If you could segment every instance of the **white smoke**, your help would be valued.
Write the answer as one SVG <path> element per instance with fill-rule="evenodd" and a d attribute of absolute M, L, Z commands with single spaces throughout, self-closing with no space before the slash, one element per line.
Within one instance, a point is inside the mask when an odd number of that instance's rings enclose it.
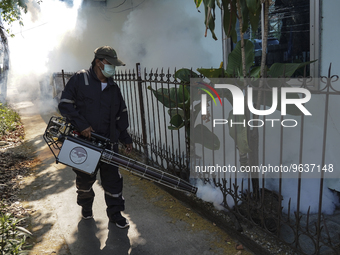
<path fill-rule="evenodd" d="M 40 98 L 41 102 L 37 101 L 40 95 L 44 95 L 46 91 L 52 91 L 48 83 L 41 83 L 46 80 L 45 76 L 51 75 L 50 63 L 57 63 L 59 59 L 49 57 L 51 53 L 59 50 L 63 39 L 68 34 L 73 33 L 77 20 L 77 10 L 81 4 L 81 0 L 75 0 L 73 8 L 68 7 L 65 2 L 55 1 L 42 2 L 40 5 L 34 4 L 36 2 L 30 1 L 28 5 L 28 13 L 22 17 L 24 25 L 22 28 L 17 24 L 11 28 L 12 31 L 16 37 L 8 39 L 10 54 L 10 67 L 8 87 L 8 99 L 10 102 L 31 101 L 37 102 L 36 109 L 52 110 L 56 108 L 52 97 L 52 93 L 48 93 L 47 98 Z M 42 102 L 44 107 L 40 108 Z"/>
<path fill-rule="evenodd" d="M 221 41 L 213 41 L 212 37 L 204 38 L 204 14 L 197 11 L 193 2 L 189 3 L 178 0 L 171 0 L 158 1 L 154 0 L 122 1 L 121 5 L 114 1 L 107 1 L 106 5 L 101 2 L 93 1 L 82 2 L 82 0 L 64 1 L 53 0 L 43 1 L 38 5 L 36 1 L 28 0 L 28 13 L 22 17 L 24 26 L 14 25 L 11 29 L 15 36 L 9 39 L 10 57 L 9 100 L 15 96 L 18 101 L 18 95 L 29 98 L 41 90 L 39 82 L 55 72 L 72 72 L 89 67 L 94 56 L 93 52 L 95 48 L 105 45 L 109 45 L 116 49 L 119 58 L 127 65 L 119 69 L 134 69 L 137 62 L 148 69 L 153 68 L 210 67 L 219 65 L 222 58 L 221 49 Z M 219 36 L 218 26 L 217 25 L 216 31 Z M 45 103 L 49 102 L 48 97 Z"/>
<path fill-rule="evenodd" d="M 197 193 L 197 197 L 198 197 L 207 202 L 211 202 L 218 209 L 222 210 L 223 208 L 223 195 L 221 191 L 216 187 L 212 184 L 208 183 L 203 183 L 203 181 L 199 179 L 198 179 L 196 183 L 195 184 L 198 188 Z M 233 200 L 229 200 L 228 203 L 229 206 L 232 207 L 234 206 Z"/>
<path fill-rule="evenodd" d="M 313 214 L 314 213 L 318 213 L 319 209 L 320 193 L 320 179 L 307 179 L 305 178 L 301 179 L 300 199 L 298 204 L 298 178 L 290 179 L 282 178 L 282 189 L 281 194 L 283 198 L 282 205 L 284 213 L 289 214 L 287 213 L 293 214 L 297 211 L 299 205 L 299 208 L 299 211 L 306 214 L 308 211 Z M 322 213 L 329 214 L 333 214 L 335 209 L 339 204 L 339 199 L 334 193 L 330 191 L 324 182 L 322 192 Z M 267 180 L 266 188 L 278 192 L 279 190 L 279 186 L 278 179 L 273 180 Z M 288 213 L 288 208 L 291 210 Z"/>
<path fill-rule="evenodd" d="M 64 39 L 68 34 L 72 34 L 76 25 L 77 19 L 77 10 L 81 4 L 81 0 L 75 0 L 73 8 L 68 8 L 65 2 L 55 1 L 42 2 L 41 5 L 30 5 L 29 11 L 24 18 L 24 27 L 11 28 L 15 34 L 15 37 L 9 39 L 11 66 L 11 72 L 17 75 L 29 78 L 28 74 L 40 75 L 50 71 L 48 64 L 52 62 L 59 62 L 59 60 L 54 58 L 50 59 L 50 53 L 56 51 L 62 51 L 61 44 Z"/>
<path fill-rule="evenodd" d="M 127 17 L 127 21 L 124 23 L 121 35 L 116 40 L 122 55 L 129 66 L 133 66 L 139 60 L 143 66 L 150 68 L 161 68 L 159 67 L 171 68 L 194 67 L 218 67 L 222 59 L 221 50 L 221 41 L 214 42 L 212 38 L 203 38 L 204 28 L 204 15 L 197 12 L 192 2 L 167 0 L 163 1 L 151 0 L 153 1 L 147 1 L 139 8 L 131 12 Z"/>

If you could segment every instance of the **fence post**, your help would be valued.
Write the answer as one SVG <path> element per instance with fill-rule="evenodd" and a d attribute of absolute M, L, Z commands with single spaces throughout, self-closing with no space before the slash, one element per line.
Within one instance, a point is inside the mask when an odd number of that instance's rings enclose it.
<path fill-rule="evenodd" d="M 142 132 L 142 137 L 144 153 L 146 163 L 148 163 L 148 151 L 147 144 L 146 125 L 145 118 L 144 103 L 142 89 L 142 85 L 141 70 L 140 63 L 136 63 L 137 76 L 138 86 L 139 99 L 140 109 L 141 120 Z"/>
<path fill-rule="evenodd" d="M 65 82 L 65 78 L 64 71 L 62 68 L 62 76 L 63 84 L 64 90 L 66 86 Z"/>

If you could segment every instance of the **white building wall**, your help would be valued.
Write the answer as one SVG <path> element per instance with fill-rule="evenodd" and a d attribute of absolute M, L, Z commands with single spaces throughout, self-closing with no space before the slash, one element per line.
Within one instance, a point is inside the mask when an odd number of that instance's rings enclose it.
<path fill-rule="evenodd" d="M 325 76 L 328 74 L 329 64 L 332 63 L 332 75 L 340 75 L 340 16 L 339 12 L 340 8 L 340 0 L 321 0 L 321 15 L 320 20 L 321 28 L 320 63 L 321 63 L 320 70 L 320 75 Z"/>

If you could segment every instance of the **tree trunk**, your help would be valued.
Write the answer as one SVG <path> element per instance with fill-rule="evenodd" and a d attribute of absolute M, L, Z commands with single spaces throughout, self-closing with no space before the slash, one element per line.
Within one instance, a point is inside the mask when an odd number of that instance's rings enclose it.
<path fill-rule="evenodd" d="M 241 47 L 242 65 L 242 69 L 243 77 L 245 78 L 247 74 L 246 73 L 246 59 L 245 55 L 244 40 L 244 33 L 242 32 L 243 30 L 243 20 L 241 7 L 240 0 L 237 0 L 238 17 L 239 23 L 240 35 Z"/>
<path fill-rule="evenodd" d="M 261 67 L 261 76 L 263 77 L 265 73 L 266 63 L 267 44 L 268 39 L 269 27 L 269 17 L 268 19 L 269 13 L 269 7 L 270 3 L 269 0 L 263 0 L 262 3 L 264 6 L 264 16 L 263 14 L 264 20 L 264 31 L 262 31 L 263 35 L 262 36 L 262 48 Z M 259 101 L 258 100 L 257 105 L 259 105 Z M 259 95 L 261 95 L 260 93 Z"/>
<path fill-rule="evenodd" d="M 239 25 L 240 32 L 241 52 L 242 68 L 242 72 L 244 80 L 244 88 L 246 88 L 247 84 L 245 79 L 247 75 L 246 68 L 246 60 L 245 51 L 244 40 L 243 25 L 243 21 L 241 5 L 240 0 L 237 0 L 237 6 Z M 239 159 L 241 166 L 248 166 L 249 164 L 249 160 L 248 155 L 247 153 L 243 154 L 240 153 Z M 249 114 L 250 114 L 248 109 L 246 106 L 246 102 L 244 102 L 245 106 L 245 114 L 247 121 L 249 118 Z"/>
<path fill-rule="evenodd" d="M 263 79 L 266 78 L 266 55 L 267 51 L 268 27 L 268 21 L 269 7 L 270 3 L 269 0 L 263 0 L 262 3 L 264 7 L 264 16 L 263 14 L 264 22 L 264 27 L 262 33 L 262 46 L 261 71 L 261 78 L 259 86 L 258 96 L 257 98 L 256 109 L 259 109 L 261 107 L 262 93 L 261 89 L 263 86 Z M 250 135 L 249 146 L 251 150 L 249 154 L 249 161 L 250 165 L 259 166 L 259 133 L 258 128 L 253 128 L 255 129 L 250 130 Z M 259 189 L 260 189 L 259 184 L 259 173 L 252 173 L 252 180 L 254 199 L 258 199 L 260 194 Z M 254 115 L 254 118 L 256 119 L 259 117 Z"/>

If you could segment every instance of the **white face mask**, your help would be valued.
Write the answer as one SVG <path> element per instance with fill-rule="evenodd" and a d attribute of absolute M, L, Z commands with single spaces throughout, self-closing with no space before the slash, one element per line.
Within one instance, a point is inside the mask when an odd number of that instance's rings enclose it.
<path fill-rule="evenodd" d="M 107 64 L 105 64 L 102 62 L 100 62 L 104 65 L 104 69 L 103 71 L 100 67 L 102 73 L 106 78 L 110 78 L 111 77 L 115 74 L 115 66 Z"/>

